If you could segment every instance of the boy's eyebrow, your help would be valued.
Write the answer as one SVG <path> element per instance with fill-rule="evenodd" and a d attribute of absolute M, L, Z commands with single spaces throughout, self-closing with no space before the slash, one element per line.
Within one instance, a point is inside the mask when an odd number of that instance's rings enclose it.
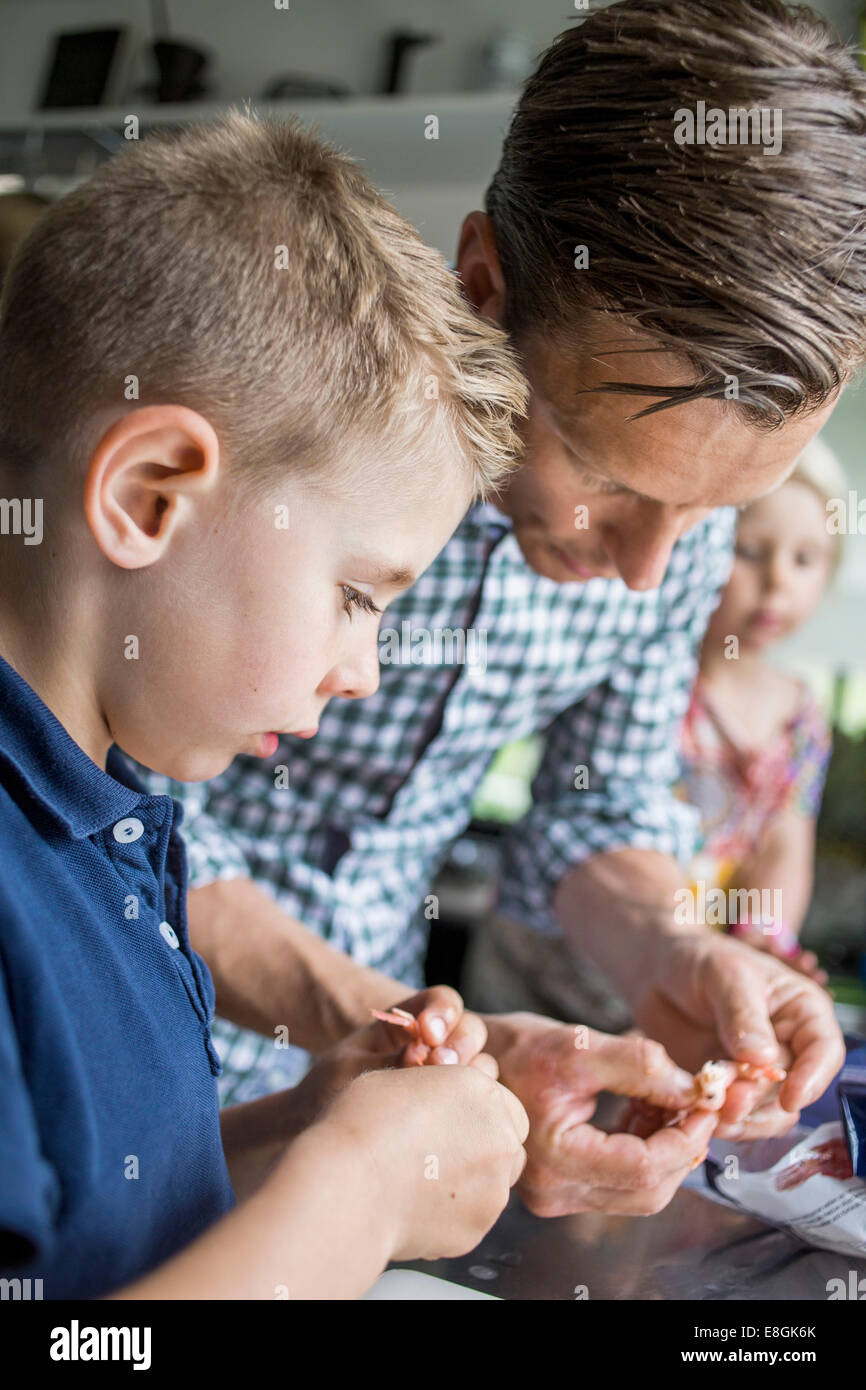
<path fill-rule="evenodd" d="M 394 567 L 372 557 L 354 556 L 348 563 L 350 568 L 356 567 L 369 577 L 370 581 L 388 587 L 401 588 L 408 588 L 415 582 L 417 577 L 413 570 L 407 567 L 399 566 Z"/>

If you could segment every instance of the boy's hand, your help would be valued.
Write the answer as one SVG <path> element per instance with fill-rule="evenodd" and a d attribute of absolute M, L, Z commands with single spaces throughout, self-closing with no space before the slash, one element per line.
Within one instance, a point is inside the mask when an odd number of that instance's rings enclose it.
<path fill-rule="evenodd" d="M 498 1069 L 495 1060 L 483 1052 L 488 1030 L 479 1016 L 464 1011 L 461 996 L 446 985 L 426 989 L 400 1002 L 399 1007 L 416 1017 L 420 1036 L 413 1039 L 403 1027 L 375 1020 L 353 1032 L 318 1058 L 311 1069 L 290 1094 L 294 1131 L 312 1123 L 329 1103 L 350 1083 L 365 1072 L 403 1067 L 468 1065 L 496 1079 Z"/>
<path fill-rule="evenodd" d="M 309 1139 L 330 1137 L 368 1157 L 378 1212 L 389 1230 L 390 1260 L 453 1258 L 473 1249 L 498 1219 L 523 1168 L 529 1121 L 523 1106 L 510 1092 L 476 1067 L 417 1067 L 363 1075 L 342 1091 L 320 1123 L 309 1133 Z"/>
<path fill-rule="evenodd" d="M 399 1003 L 398 1008 L 417 1018 L 417 1036 L 413 1036 L 399 1026 L 378 1022 L 371 1026 L 383 1031 L 372 1035 L 369 1028 L 359 1029 L 351 1036 L 359 1039 L 372 1038 L 375 1050 L 382 1048 L 390 1052 L 402 1046 L 401 1064 L 405 1066 L 457 1064 L 478 1065 L 495 1077 L 497 1073 L 494 1059 L 481 1053 L 487 1038 L 486 1026 L 479 1015 L 465 1012 L 461 996 L 448 986 L 436 986 L 424 990 Z"/>

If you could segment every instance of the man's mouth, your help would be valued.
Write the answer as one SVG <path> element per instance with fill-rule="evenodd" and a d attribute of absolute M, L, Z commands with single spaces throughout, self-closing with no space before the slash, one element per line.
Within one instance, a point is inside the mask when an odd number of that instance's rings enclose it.
<path fill-rule="evenodd" d="M 587 580 L 603 576 L 600 570 L 586 565 L 572 558 L 568 552 L 553 542 L 550 547 L 560 562 L 572 573 L 582 579 Z"/>

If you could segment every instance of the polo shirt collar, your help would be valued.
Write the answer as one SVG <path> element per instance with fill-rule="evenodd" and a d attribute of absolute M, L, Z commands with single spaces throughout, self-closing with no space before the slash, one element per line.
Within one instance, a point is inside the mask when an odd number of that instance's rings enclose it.
<path fill-rule="evenodd" d="M 4 659 L 0 656 L 0 760 L 16 774 L 30 797 L 75 838 L 83 838 L 108 827 L 128 814 L 147 797 L 141 790 L 125 785 L 93 762 L 29 685 Z M 109 765 L 120 766 L 113 748 L 109 754 Z"/>

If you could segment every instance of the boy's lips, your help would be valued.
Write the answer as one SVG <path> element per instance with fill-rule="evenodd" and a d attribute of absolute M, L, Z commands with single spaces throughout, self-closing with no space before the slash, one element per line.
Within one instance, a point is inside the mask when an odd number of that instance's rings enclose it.
<path fill-rule="evenodd" d="M 280 742 L 281 734 L 274 731 L 269 731 L 258 736 L 254 755 L 263 758 L 268 758 L 274 755 Z M 318 731 L 318 726 L 304 730 L 288 731 L 288 736 L 304 738 L 312 738 Z"/>

